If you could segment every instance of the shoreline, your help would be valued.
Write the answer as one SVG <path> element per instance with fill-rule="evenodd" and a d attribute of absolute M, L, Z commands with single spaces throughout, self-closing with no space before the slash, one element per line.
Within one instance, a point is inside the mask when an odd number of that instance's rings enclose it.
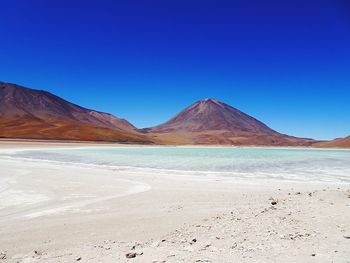
<path fill-rule="evenodd" d="M 52 151 L 64 149 L 65 150 L 104 149 L 111 149 L 116 148 L 121 149 L 140 148 L 144 148 L 144 146 L 140 147 L 136 145 L 125 147 L 119 145 L 99 146 L 82 146 L 72 147 L 68 146 L 50 147 L 52 145 L 47 145 L 47 147 L 42 147 L 16 148 L 2 149 L 0 148 L 0 159 L 5 160 L 10 160 L 37 163 L 38 165 L 45 164 L 51 164 L 72 167 L 80 167 L 85 168 L 100 169 L 104 171 L 117 171 L 117 170 L 136 175 L 147 175 L 156 174 L 159 176 L 183 177 L 206 178 L 217 179 L 246 184 L 267 183 L 280 183 L 313 184 L 346 185 L 350 183 L 346 181 L 312 180 L 305 178 L 296 178 L 292 179 L 284 178 L 281 174 L 281 178 L 264 176 L 264 173 L 253 176 L 249 173 L 224 171 L 198 170 L 188 170 L 180 169 L 162 168 L 124 165 L 110 164 L 103 164 L 79 161 L 69 161 L 24 157 L 11 156 L 1 155 L 2 154 L 11 154 L 19 152 L 34 151 L 43 151 L 47 150 Z M 152 146 L 147 148 L 156 149 L 161 147 Z M 209 147 L 195 147 L 201 149 L 205 149 Z M 179 148 L 194 148 L 194 147 L 180 147 Z M 258 149 L 271 149 L 269 148 L 255 148 Z M 172 148 L 177 148 L 179 147 L 169 147 Z"/>
<path fill-rule="evenodd" d="M 272 146 L 250 145 L 245 146 L 225 145 L 171 145 L 153 144 L 145 145 L 147 144 L 120 143 L 102 142 L 80 141 L 64 141 L 30 140 L 14 140 L 0 139 L 0 151 L 6 151 L 11 149 L 20 151 L 29 149 L 32 150 L 48 149 L 52 148 L 53 149 L 62 148 L 67 149 L 106 148 L 115 148 L 113 147 L 122 148 L 138 147 L 153 148 L 213 148 L 252 149 L 250 148 L 259 149 L 292 149 L 315 150 L 323 150 L 328 151 L 337 150 L 350 151 L 350 148 L 324 148 L 299 146 Z"/>

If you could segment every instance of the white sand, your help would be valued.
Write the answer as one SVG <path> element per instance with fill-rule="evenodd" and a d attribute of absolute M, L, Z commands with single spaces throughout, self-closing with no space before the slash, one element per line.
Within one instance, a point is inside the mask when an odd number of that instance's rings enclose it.
<path fill-rule="evenodd" d="M 223 179 L 188 175 L 179 177 L 163 174 L 150 174 L 128 173 L 88 167 L 0 158 L 0 262 L 74 262 L 80 258 L 79 262 L 350 262 L 350 185 L 288 183 L 284 182 L 238 181 L 228 178 Z M 54 144 L 40 143 L 20 143 L 0 142 L 0 148 L 50 147 Z M 125 253 L 136 252 L 136 258 L 127 259 Z M 277 200 L 277 205 L 271 205 L 271 197 Z M 55 147 L 68 147 L 63 144 L 56 144 Z"/>

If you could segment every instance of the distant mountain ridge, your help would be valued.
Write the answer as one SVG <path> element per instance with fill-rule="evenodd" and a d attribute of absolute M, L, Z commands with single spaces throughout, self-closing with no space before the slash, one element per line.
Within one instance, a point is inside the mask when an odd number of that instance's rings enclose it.
<path fill-rule="evenodd" d="M 350 148 L 350 136 L 343 138 L 339 138 L 331 141 L 321 142 L 316 143 L 313 145 L 314 147 L 325 148 Z"/>
<path fill-rule="evenodd" d="M 230 145 L 243 146 L 247 145 L 268 146 L 303 146 L 330 147 L 327 141 L 319 143 L 311 139 L 305 138 L 299 138 L 282 134 L 272 129 L 262 122 L 225 103 L 209 98 L 199 101 L 191 105 L 166 122 L 157 126 L 140 130 L 124 119 L 119 118 L 111 114 L 85 108 L 69 102 L 57 96 L 46 91 L 32 89 L 9 83 L 0 82 L 0 138 L 46 139 L 69 140 L 108 141 L 130 143 L 141 143 L 187 145 L 195 144 L 210 145 Z M 336 140 L 337 145 L 348 145 L 349 138 L 345 138 L 343 143 L 342 139 Z"/>
<path fill-rule="evenodd" d="M 66 119 L 77 121 L 94 125 L 120 129 L 121 130 L 135 130 L 136 128 L 132 124 L 125 120 L 116 117 L 111 114 L 97 111 L 85 108 L 69 102 L 53 94 L 46 91 L 32 89 L 9 83 L 0 82 L 0 117 L 9 118 L 21 117 L 44 118 L 50 117 Z"/>
<path fill-rule="evenodd" d="M 145 143 L 150 141 L 143 135 L 138 133 L 135 127 L 127 121 L 116 117 L 110 114 L 88 109 L 69 102 L 61 98 L 46 91 L 32 89 L 9 83 L 0 82 L 0 137 L 11 138 L 59 139 L 76 140 L 98 140 Z"/>

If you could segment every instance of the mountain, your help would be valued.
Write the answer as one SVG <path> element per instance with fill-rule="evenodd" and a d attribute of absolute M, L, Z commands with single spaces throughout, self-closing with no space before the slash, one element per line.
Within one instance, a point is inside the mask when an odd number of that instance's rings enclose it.
<path fill-rule="evenodd" d="M 278 133 L 261 122 L 246 114 L 226 104 L 213 99 L 208 98 L 197 102 L 187 108 L 165 123 L 152 128 L 153 131 L 158 132 L 170 132 L 175 131 L 198 132 L 206 130 L 225 130 L 230 131 L 236 135 L 241 135 L 253 133 L 258 134 L 269 134 L 274 135 Z"/>
<path fill-rule="evenodd" d="M 99 140 L 129 142 L 148 142 L 148 139 L 142 134 L 138 133 L 135 127 L 127 121 L 116 117 L 110 114 L 88 109 L 69 102 L 46 91 L 27 88 L 15 84 L 0 82 L 0 137 L 7 138 L 24 138 L 47 139 L 91 140 Z"/>
<path fill-rule="evenodd" d="M 135 127 L 124 119 L 120 119 L 110 114 L 84 108 L 69 102 L 46 91 L 26 88 L 18 85 L 0 82 L 0 117 L 7 118 L 37 118 L 44 119 L 52 117 L 55 118 L 81 122 L 93 125 L 114 128 L 122 130 L 135 130 Z"/>
<path fill-rule="evenodd" d="M 335 139 L 335 140 L 323 142 L 319 142 L 312 145 L 315 147 L 322 148 L 350 148 L 350 136 L 347 136 L 349 137 Z"/>
<path fill-rule="evenodd" d="M 89 109 L 76 105 L 46 91 L 27 88 L 14 84 L 0 82 L 0 137 L 5 138 L 72 140 L 105 141 L 136 143 L 181 144 L 209 144 L 232 145 L 257 145 L 280 146 L 309 146 L 316 142 L 310 139 L 297 138 L 278 133 L 260 121 L 226 104 L 213 99 L 206 99 L 193 104 L 165 123 L 155 127 L 139 130 L 127 121 L 114 116 L 110 114 Z"/>
<path fill-rule="evenodd" d="M 143 131 L 150 134 L 155 138 L 165 141 L 167 143 L 190 144 L 218 144 L 241 145 L 263 145 L 290 146 L 308 146 L 314 140 L 293 137 L 281 134 L 269 127 L 260 121 L 226 104 L 214 99 L 208 98 L 197 102 L 187 108 L 165 123 L 151 128 L 146 129 Z"/>

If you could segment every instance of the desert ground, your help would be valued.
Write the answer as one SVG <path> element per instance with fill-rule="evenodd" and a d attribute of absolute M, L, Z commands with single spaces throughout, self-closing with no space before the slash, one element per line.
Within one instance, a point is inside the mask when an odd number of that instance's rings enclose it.
<path fill-rule="evenodd" d="M 243 180 L 210 176 L 204 177 L 193 175 L 176 176 L 165 174 L 139 173 L 114 169 L 106 169 L 85 165 L 75 165 L 0 157 L 0 262 L 350 262 L 350 184 L 327 184 L 258 180 Z M 56 143 L 19 141 L 0 141 L 0 151 L 4 151 L 28 148 L 59 147 L 91 147 L 97 144 L 79 143 Z"/>

